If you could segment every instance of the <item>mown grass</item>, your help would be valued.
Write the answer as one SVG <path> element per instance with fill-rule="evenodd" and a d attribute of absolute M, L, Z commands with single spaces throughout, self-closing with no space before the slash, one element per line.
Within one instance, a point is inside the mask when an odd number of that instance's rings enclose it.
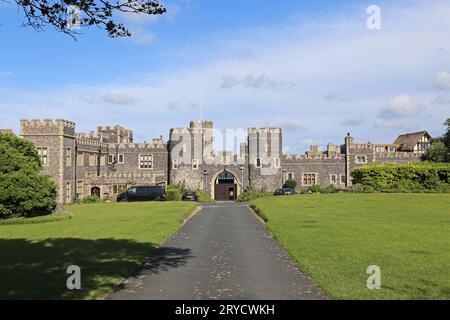
<path fill-rule="evenodd" d="M 331 298 L 340 299 L 450 299 L 450 195 L 444 194 L 333 194 L 329 195 L 301 195 L 293 197 L 278 197 L 257 199 L 252 205 L 266 219 L 268 227 L 299 265 Z M 366 282 L 368 277 L 367 267 L 375 264 L 381 268 L 381 290 L 367 290 Z"/>
<path fill-rule="evenodd" d="M 121 281 L 132 273 L 147 259 L 151 256 L 152 251 L 179 228 L 185 219 L 194 210 L 196 203 L 168 202 L 166 203 L 122 203 L 94 204 L 70 206 L 67 210 L 72 214 L 60 216 L 35 218 L 28 223 L 24 221 L 3 222 L 0 226 L 0 299 L 96 299 L 103 298 Z M 67 277 L 66 270 L 69 265 L 78 265 L 81 269 L 81 280 L 82 290 L 68 291 L 66 284 Z M 163 268 L 165 263 L 175 267 L 184 262 L 182 258 L 174 261 L 168 257 L 159 267 Z"/>

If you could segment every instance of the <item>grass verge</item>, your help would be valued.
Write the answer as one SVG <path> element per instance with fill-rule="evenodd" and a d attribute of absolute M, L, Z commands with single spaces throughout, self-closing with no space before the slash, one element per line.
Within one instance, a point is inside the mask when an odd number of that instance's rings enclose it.
<path fill-rule="evenodd" d="M 293 197 L 278 197 L 257 199 L 251 206 L 263 217 L 274 236 L 297 262 L 302 270 L 310 276 L 331 298 L 340 299 L 450 299 L 450 195 L 444 194 L 332 194 L 328 195 L 301 195 Z M 381 267 L 381 290 L 367 290 L 366 281 L 369 276 L 366 271 L 371 264 Z"/>
<path fill-rule="evenodd" d="M 0 267 L 0 299 L 102 299 L 121 281 L 132 273 L 147 259 L 151 256 L 152 250 L 156 248 L 178 229 L 189 215 L 196 208 L 196 203 L 169 202 L 163 203 L 113 203 L 91 204 L 70 206 L 68 210 L 72 215 L 61 218 L 49 217 L 36 218 L 36 223 L 0 223 L 0 251 L 2 255 Z M 81 280 L 82 290 L 68 291 L 66 284 L 67 277 L 66 270 L 69 265 L 78 265 L 81 269 Z M 175 261 L 166 260 L 172 268 L 185 262 L 182 258 Z M 161 264 L 161 268 L 167 267 Z"/>

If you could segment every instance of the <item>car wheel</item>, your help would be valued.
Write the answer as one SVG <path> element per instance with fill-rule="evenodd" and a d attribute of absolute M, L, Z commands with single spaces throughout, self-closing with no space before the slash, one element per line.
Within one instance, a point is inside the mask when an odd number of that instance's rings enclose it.
<path fill-rule="evenodd" d="M 128 202 L 127 198 L 124 198 L 120 200 L 121 203 L 125 203 Z"/>

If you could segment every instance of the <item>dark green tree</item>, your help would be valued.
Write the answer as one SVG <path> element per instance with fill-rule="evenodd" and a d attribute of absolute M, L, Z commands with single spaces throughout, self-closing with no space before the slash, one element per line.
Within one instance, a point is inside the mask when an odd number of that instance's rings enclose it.
<path fill-rule="evenodd" d="M 448 148 L 445 144 L 441 139 L 436 139 L 431 145 L 424 156 L 423 155 L 423 160 L 435 162 L 447 162 L 448 160 Z"/>
<path fill-rule="evenodd" d="M 450 118 L 444 122 L 444 126 L 446 126 L 447 127 L 446 132 L 443 136 L 443 141 L 447 148 L 450 148 Z"/>
<path fill-rule="evenodd" d="M 422 158 L 422 160 L 436 162 L 450 162 L 450 118 L 445 121 L 443 125 L 446 126 L 446 132 L 443 136 L 433 139 L 431 145 L 427 151 Z"/>
<path fill-rule="evenodd" d="M 43 30 L 45 26 L 51 25 L 59 31 L 74 37 L 79 34 L 79 28 L 95 26 L 105 30 L 110 37 L 126 37 L 131 35 L 126 26 L 116 20 L 119 13 L 135 14 L 158 15 L 165 13 L 166 9 L 156 0 L 14 0 L 24 13 L 25 17 L 24 26 L 30 26 L 39 31 Z"/>
<path fill-rule="evenodd" d="M 294 180 L 290 179 L 288 180 L 284 183 L 283 188 L 288 188 L 294 190 L 295 190 L 296 186 L 297 186 L 297 182 Z"/>
<path fill-rule="evenodd" d="M 35 147 L 32 143 L 19 138 L 13 135 L 0 133 L 0 218 L 21 217 L 30 217 L 48 214 L 52 212 L 56 206 L 56 187 L 53 181 L 48 177 L 41 174 L 41 163 Z"/>

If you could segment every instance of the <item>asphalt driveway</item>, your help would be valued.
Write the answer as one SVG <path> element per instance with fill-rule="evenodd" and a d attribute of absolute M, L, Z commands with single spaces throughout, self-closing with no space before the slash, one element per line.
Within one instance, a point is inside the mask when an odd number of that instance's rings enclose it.
<path fill-rule="evenodd" d="M 250 210 L 245 204 L 229 203 L 204 204 L 201 210 L 184 225 L 182 229 L 155 252 L 153 257 L 140 272 L 123 283 L 119 289 L 110 295 L 110 299 L 143 299 L 147 300 L 158 299 L 192 300 L 201 299 L 244 299 L 251 300 L 274 299 L 325 299 L 323 295 L 296 266 L 287 254 L 272 237 L 263 224 Z"/>

